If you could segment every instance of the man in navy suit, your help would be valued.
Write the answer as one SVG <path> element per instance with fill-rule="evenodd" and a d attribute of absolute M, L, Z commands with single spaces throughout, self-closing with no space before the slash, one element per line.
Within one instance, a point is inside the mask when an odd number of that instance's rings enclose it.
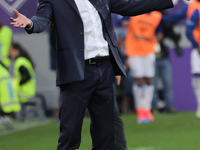
<path fill-rule="evenodd" d="M 61 103 L 59 116 L 60 122 L 60 136 L 57 150 L 74 150 L 79 148 L 81 137 L 81 129 L 85 111 L 87 107 L 91 117 L 91 122 L 92 150 L 113 150 L 114 136 L 114 111 L 115 89 L 115 76 L 119 85 L 120 77 L 116 75 L 125 75 L 124 68 L 118 53 L 118 48 L 117 41 L 111 19 L 111 13 L 115 13 L 127 16 L 132 16 L 142 14 L 150 11 L 173 7 L 173 4 L 171 0 L 39 0 L 39 4 L 36 15 L 29 19 L 15 10 L 13 10 L 17 17 L 16 19 L 11 18 L 11 24 L 15 27 L 25 28 L 28 33 L 38 33 L 43 31 L 47 26 L 50 23 L 54 24 L 56 30 L 57 44 L 57 49 L 56 53 L 57 61 L 57 77 L 56 84 L 60 87 Z"/>

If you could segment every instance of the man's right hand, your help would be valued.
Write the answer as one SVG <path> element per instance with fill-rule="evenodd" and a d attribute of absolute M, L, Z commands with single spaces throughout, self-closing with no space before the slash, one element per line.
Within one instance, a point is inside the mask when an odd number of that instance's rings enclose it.
<path fill-rule="evenodd" d="M 32 21 L 22 14 L 20 13 L 15 9 L 13 9 L 13 12 L 16 14 L 17 18 L 15 19 L 11 17 L 10 19 L 11 21 L 11 25 L 13 25 L 15 27 L 19 28 L 23 28 L 27 27 L 28 28 L 32 26 Z"/>

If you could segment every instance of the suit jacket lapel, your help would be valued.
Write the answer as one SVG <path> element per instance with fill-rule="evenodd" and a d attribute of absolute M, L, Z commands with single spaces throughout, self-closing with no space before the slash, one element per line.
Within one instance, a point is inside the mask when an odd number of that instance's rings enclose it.
<path fill-rule="evenodd" d="M 99 13 L 101 17 L 102 21 L 105 25 L 106 30 L 107 30 L 111 40 L 113 44 L 113 45 L 117 46 L 117 44 L 116 35 L 115 35 L 111 20 L 110 16 L 107 15 L 111 15 L 109 13 L 109 6 L 108 8 L 106 4 L 103 4 L 103 0 L 89 0 L 94 7 L 96 8 Z M 67 3 L 71 5 L 71 6 L 79 15 L 80 17 L 80 14 L 77 7 L 75 2 L 73 1 L 75 0 L 65 0 Z M 105 21 L 106 19 L 106 23 Z"/>
<path fill-rule="evenodd" d="M 104 6 L 102 3 L 102 0 L 89 0 L 98 11 L 99 13 L 103 18 L 104 20 L 106 16 L 105 15 L 105 11 L 108 11 Z M 73 9 L 80 15 L 80 14 L 76 5 L 75 1 L 73 0 L 64 0 L 69 4 L 70 4 Z"/>
<path fill-rule="evenodd" d="M 107 30 L 111 40 L 114 46 L 117 46 L 117 40 L 116 35 L 114 31 L 114 29 L 112 25 L 112 22 L 109 10 L 108 4 L 105 3 L 103 4 L 104 1 L 102 0 L 89 0 L 98 11 L 101 17 L 103 23 L 104 23 L 106 30 Z"/>
<path fill-rule="evenodd" d="M 106 15 L 105 11 L 106 12 L 107 11 L 105 7 L 102 2 L 102 0 L 89 0 L 93 6 L 97 9 L 99 13 L 103 18 L 105 21 Z"/>
<path fill-rule="evenodd" d="M 78 10 L 78 9 L 74 0 L 65 0 L 66 2 L 70 4 L 73 9 L 80 15 L 79 11 Z"/>

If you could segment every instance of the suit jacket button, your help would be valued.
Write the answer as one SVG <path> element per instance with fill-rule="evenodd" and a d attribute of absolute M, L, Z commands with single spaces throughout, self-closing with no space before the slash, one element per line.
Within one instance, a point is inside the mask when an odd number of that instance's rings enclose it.
<path fill-rule="evenodd" d="M 83 32 L 80 32 L 80 35 L 83 35 Z"/>
<path fill-rule="evenodd" d="M 81 52 L 85 51 L 83 50 L 85 49 L 80 49 Z"/>

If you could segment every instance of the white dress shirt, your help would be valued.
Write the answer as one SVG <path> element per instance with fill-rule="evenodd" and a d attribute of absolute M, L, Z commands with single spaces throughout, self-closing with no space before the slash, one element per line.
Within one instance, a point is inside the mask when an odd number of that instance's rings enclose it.
<path fill-rule="evenodd" d="M 84 30 L 84 56 L 85 60 L 97 56 L 108 56 L 109 54 L 108 45 L 107 41 L 103 38 L 102 23 L 100 17 L 97 10 L 96 9 L 88 0 L 75 0 L 75 2 L 77 6 L 81 16 L 83 22 Z"/>

